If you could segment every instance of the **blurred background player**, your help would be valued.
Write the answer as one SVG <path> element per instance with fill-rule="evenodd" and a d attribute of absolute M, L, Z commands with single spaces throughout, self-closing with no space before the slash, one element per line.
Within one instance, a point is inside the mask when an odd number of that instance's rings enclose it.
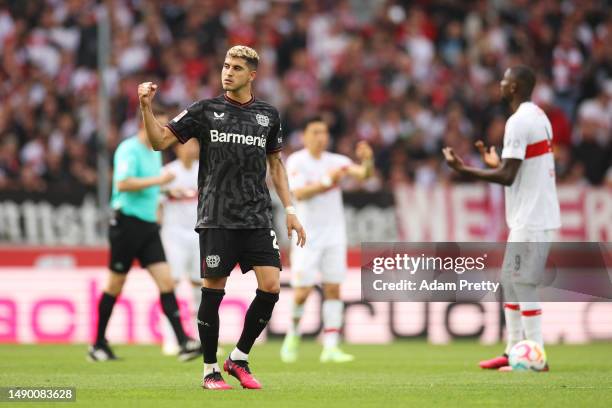
<path fill-rule="evenodd" d="M 154 151 L 141 124 L 136 136 L 131 137 L 122 142 L 115 153 L 111 203 L 113 211 L 109 232 L 110 250 L 109 279 L 98 304 L 98 317 L 96 341 L 89 349 L 88 356 L 90 361 L 106 361 L 117 359 L 104 336 L 117 298 L 121 292 L 134 259 L 138 259 L 141 267 L 146 268 L 153 278 L 160 291 L 160 300 L 163 312 L 169 320 L 179 345 L 179 361 L 188 361 L 201 354 L 200 342 L 186 336 L 182 326 L 177 302 L 174 292 L 174 284 L 161 241 L 157 220 L 160 191 L 160 186 L 169 183 L 174 179 L 174 175 L 168 172 L 162 173 L 162 160 L 161 153 Z M 167 117 L 162 110 L 156 109 L 154 113 L 161 122 L 167 122 Z"/>
<path fill-rule="evenodd" d="M 163 167 L 166 172 L 174 175 L 174 179 L 163 186 L 162 210 L 161 217 L 162 221 L 161 236 L 164 248 L 175 285 L 179 284 L 183 277 L 188 279 L 193 291 L 193 305 L 199 304 L 201 285 L 198 241 L 194 234 L 194 229 L 197 219 L 197 183 L 199 163 L 199 145 L 196 140 L 192 140 L 187 143 L 176 145 L 175 150 L 177 158 Z M 167 355 L 176 355 L 180 350 L 171 325 L 165 321 L 162 328 L 163 343 L 162 352 Z M 193 316 L 193 328 L 197 327 Z"/>
<path fill-rule="evenodd" d="M 346 156 L 326 151 L 329 143 L 329 128 L 321 117 L 313 117 L 306 122 L 303 136 L 304 148 L 292 154 L 286 162 L 290 188 L 297 201 L 297 213 L 309 233 L 309 243 L 302 248 L 294 246 L 291 251 L 291 284 L 294 290 L 292 310 L 292 320 L 281 348 L 281 359 L 285 362 L 292 362 L 297 359 L 300 336 L 299 324 L 304 312 L 304 305 L 316 282 L 317 273 L 321 274 L 324 301 L 322 307 L 323 333 L 323 350 L 320 358 L 321 362 L 351 362 L 355 357 L 345 353 L 338 347 L 343 320 L 343 303 L 340 299 L 340 285 L 346 275 L 347 265 L 346 261 L 347 243 L 342 195 L 339 183 L 343 177 L 348 176 L 363 180 L 373 174 L 373 151 L 366 142 L 358 142 L 355 154 L 362 162 L 357 166 Z"/>
<path fill-rule="evenodd" d="M 500 84 L 502 97 L 510 104 L 513 114 L 506 123 L 501 161 L 494 147 L 486 148 L 481 141 L 476 144 L 486 165 L 492 169 L 480 169 L 466 166 L 450 147 L 443 148 L 443 153 L 449 166 L 461 174 L 505 186 L 506 208 L 506 220 L 510 231 L 502 268 L 502 284 L 505 301 L 504 307 L 507 333 L 507 346 L 502 356 L 480 362 L 482 368 L 509 371 L 508 354 L 513 345 L 522 340 L 523 332 L 526 339 L 534 341 L 543 346 L 541 323 L 541 309 L 536 285 L 544 268 L 555 230 L 560 229 L 560 208 L 555 185 L 555 170 L 552 149 L 553 136 L 551 124 L 543 110 L 530 101 L 535 84 L 535 74 L 530 68 L 520 65 L 507 69 Z"/>

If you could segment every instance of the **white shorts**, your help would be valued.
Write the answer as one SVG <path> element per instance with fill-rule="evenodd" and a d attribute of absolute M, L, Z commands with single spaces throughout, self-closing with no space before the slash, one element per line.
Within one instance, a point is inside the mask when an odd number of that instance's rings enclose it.
<path fill-rule="evenodd" d="M 198 235 L 191 230 L 166 229 L 162 228 L 161 235 L 163 245 L 167 260 L 170 267 L 172 276 L 176 281 L 180 281 L 184 277 L 195 283 L 200 284 L 201 280 L 200 273 L 200 263 L 199 242 Z"/>
<path fill-rule="evenodd" d="M 347 250 L 346 245 L 341 244 L 321 248 L 303 247 L 292 246 L 290 259 L 291 261 L 291 283 L 292 287 L 309 287 L 314 286 L 317 281 L 317 273 L 321 273 L 321 281 L 324 283 L 340 283 L 345 279 L 347 268 L 347 263 L 346 258 Z"/>
<path fill-rule="evenodd" d="M 511 230 L 509 235 L 505 252 L 502 270 L 502 280 L 523 284 L 539 284 L 544 272 L 551 244 L 555 236 L 556 230 L 529 230 L 521 229 L 519 230 Z"/>

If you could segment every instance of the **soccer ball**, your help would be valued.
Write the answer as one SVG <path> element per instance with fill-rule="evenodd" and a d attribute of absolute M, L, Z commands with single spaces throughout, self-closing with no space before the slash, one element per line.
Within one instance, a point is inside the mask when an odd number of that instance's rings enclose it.
<path fill-rule="evenodd" d="M 534 341 L 528 340 L 523 340 L 512 347 L 509 353 L 509 363 L 513 370 L 514 371 L 540 371 L 544 369 L 546 365 L 546 354 L 544 348 Z"/>

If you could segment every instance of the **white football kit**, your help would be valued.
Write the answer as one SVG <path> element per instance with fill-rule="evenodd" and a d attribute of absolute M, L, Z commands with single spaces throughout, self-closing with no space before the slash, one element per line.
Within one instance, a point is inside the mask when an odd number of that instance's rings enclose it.
<path fill-rule="evenodd" d="M 538 106 L 531 102 L 524 102 L 508 120 L 505 129 L 502 159 L 520 159 L 522 162 L 512 186 L 505 187 L 506 220 L 510 231 L 503 266 L 503 274 L 509 274 L 513 282 L 537 285 L 541 273 L 545 266 L 551 242 L 554 238 L 555 232 L 561 226 L 559 205 L 555 183 L 555 171 L 552 150 L 552 127 L 546 115 Z"/>
<path fill-rule="evenodd" d="M 317 273 L 321 273 L 322 283 L 340 283 L 344 280 L 347 268 L 346 259 L 347 241 L 343 203 L 341 189 L 337 186 L 333 186 L 329 190 L 305 200 L 299 200 L 296 205 L 297 216 L 308 234 L 307 244 L 302 248 L 292 245 L 290 258 L 292 274 L 291 283 L 293 287 L 299 287 L 312 286 L 316 283 Z M 329 152 L 322 152 L 320 159 L 315 159 L 305 148 L 292 154 L 287 161 L 287 170 L 290 189 L 295 190 L 313 183 L 319 183 L 330 171 L 352 165 L 352 160 L 345 156 Z"/>
<path fill-rule="evenodd" d="M 165 170 L 175 175 L 174 180 L 164 186 L 164 190 L 170 190 L 179 188 L 189 192 L 188 196 L 176 199 L 167 194 L 162 201 L 163 210 L 162 214 L 163 218 L 161 236 L 166 255 L 173 276 L 177 281 L 183 276 L 187 277 L 193 282 L 199 283 L 201 279 L 200 274 L 200 267 L 199 240 L 194 232 L 197 216 L 198 193 L 197 195 L 198 161 L 194 161 L 188 170 L 178 159 L 164 166 Z"/>

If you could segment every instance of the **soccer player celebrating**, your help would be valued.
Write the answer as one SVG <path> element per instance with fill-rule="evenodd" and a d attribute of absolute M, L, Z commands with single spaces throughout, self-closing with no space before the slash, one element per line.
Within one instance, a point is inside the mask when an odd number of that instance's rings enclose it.
<path fill-rule="evenodd" d="M 278 111 L 271 105 L 254 97 L 251 90 L 259 60 L 257 51 L 245 46 L 233 46 L 226 54 L 221 74 L 222 85 L 225 93 L 215 98 L 195 102 L 164 126 L 156 121 L 150 106 L 158 86 L 149 82 L 139 84 L 138 92 L 148 138 L 156 150 L 165 149 L 177 140 L 184 144 L 192 137 L 200 141 L 200 163 L 198 183 L 199 196 L 197 230 L 199 234 L 201 274 L 203 279 L 202 298 L 198 314 L 198 329 L 204 352 L 204 377 L 202 385 L 205 389 L 221 390 L 231 388 L 222 378 L 216 355 L 219 333 L 219 308 L 228 276 L 238 262 L 243 273 L 254 270 L 258 284 L 255 297 L 246 314 L 242 333 L 236 346 L 223 365 L 225 371 L 238 379 L 243 388 L 260 389 L 261 385 L 250 372 L 248 355 L 256 339 L 267 325 L 280 292 L 280 255 L 275 233 L 272 227 L 272 204 L 265 180 L 267 161 L 276 191 L 286 210 L 286 225 L 289 238 L 294 230 L 298 233 L 297 246 L 305 245 L 306 236 L 292 205 L 286 172 L 281 159 L 282 135 Z"/>
<path fill-rule="evenodd" d="M 194 304 L 199 304 L 201 286 L 198 242 L 194 239 L 193 230 L 197 217 L 197 186 L 199 146 L 196 140 L 191 140 L 187 143 L 177 145 L 175 149 L 177 159 L 169 163 L 164 167 L 165 171 L 174 175 L 174 179 L 163 186 L 161 238 L 175 283 L 178 284 L 183 276 L 189 280 L 193 288 L 193 298 Z M 162 329 L 163 343 L 162 350 L 165 355 L 176 355 L 180 350 L 171 326 L 166 323 Z"/>
<path fill-rule="evenodd" d="M 480 169 L 466 166 L 450 147 L 444 147 L 443 153 L 448 165 L 461 174 L 506 186 L 506 220 L 510 231 L 502 268 L 502 284 L 505 300 L 504 308 L 507 331 L 507 345 L 503 356 L 480 362 L 482 368 L 509 371 L 508 354 L 513 345 L 521 341 L 523 331 L 526 339 L 534 341 L 543 346 L 543 339 L 541 327 L 541 311 L 536 288 L 540 273 L 544 269 L 554 231 L 560 227 L 560 211 L 555 184 L 555 172 L 552 151 L 552 128 L 547 116 L 539 107 L 530 101 L 535 82 L 535 75 L 530 68 L 520 65 L 507 69 L 501 82 L 501 96 L 510 104 L 513 114 L 506 123 L 501 161 L 493 146 L 487 149 L 481 141 L 476 143 L 484 162 L 491 169 Z"/>
<path fill-rule="evenodd" d="M 320 117 L 313 117 L 306 122 L 303 137 L 305 148 L 292 154 L 287 161 L 290 189 L 298 201 L 297 212 L 305 227 L 309 232 L 309 244 L 302 248 L 293 248 L 291 254 L 292 285 L 294 292 L 292 311 L 292 321 L 281 348 L 280 355 L 283 362 L 293 362 L 297 359 L 300 336 L 299 323 L 304 312 L 304 304 L 312 290 L 319 272 L 322 278 L 324 297 L 322 308 L 323 330 L 323 350 L 320 358 L 320 362 L 351 362 L 355 357 L 345 353 L 338 347 L 343 318 L 343 303 L 340 299 L 340 285 L 346 274 L 346 236 L 342 196 L 339 183 L 344 176 L 351 176 L 361 180 L 370 176 L 373 172 L 372 148 L 365 142 L 360 142 L 356 149 L 356 155 L 361 161 L 360 165 L 355 164 L 348 157 L 326 151 L 329 140 L 328 126 Z"/>
<path fill-rule="evenodd" d="M 161 242 L 157 220 L 157 213 L 161 186 L 173 180 L 174 175 L 170 173 L 162 173 L 162 161 L 161 154 L 153 150 L 142 125 L 136 136 L 127 139 L 120 144 L 114 156 L 114 168 L 111 203 L 114 214 L 111 220 L 109 232 L 110 248 L 109 279 L 98 304 L 98 318 L 96 342 L 90 347 L 88 355 L 90 361 L 102 361 L 115 360 L 116 357 L 105 338 L 106 329 L 117 298 L 121 292 L 134 259 L 138 259 L 140 265 L 150 273 L 159 289 L 162 309 L 169 321 L 179 344 L 179 361 L 187 361 L 195 358 L 202 353 L 200 342 L 186 336 L 181 323 L 177 301 L 174 292 L 174 284 Z M 165 122 L 167 118 L 163 112 L 156 109 L 156 113 L 159 119 Z"/>

